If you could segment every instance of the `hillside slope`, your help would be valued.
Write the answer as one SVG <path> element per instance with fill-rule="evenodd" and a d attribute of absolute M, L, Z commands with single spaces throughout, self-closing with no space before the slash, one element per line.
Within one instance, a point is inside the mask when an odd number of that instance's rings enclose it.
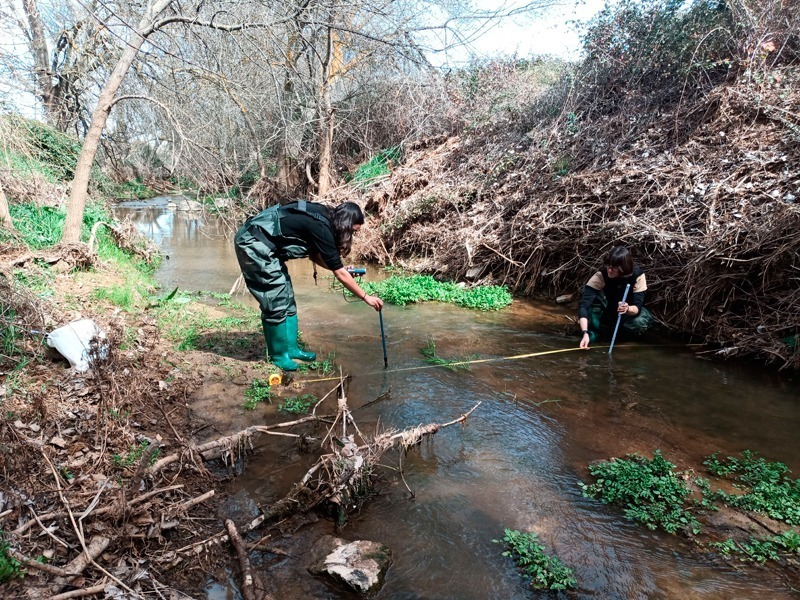
<path fill-rule="evenodd" d="M 518 294 L 550 297 L 571 292 L 575 298 L 604 251 L 614 244 L 627 244 L 649 276 L 648 304 L 664 324 L 675 331 L 692 334 L 719 346 L 723 355 L 756 355 L 781 367 L 800 368 L 800 284 L 800 205 L 800 114 L 800 68 L 785 63 L 755 77 L 751 70 L 730 74 L 699 94 L 683 94 L 653 109 L 635 111 L 625 103 L 574 128 L 554 129 L 553 122 L 521 117 L 499 119 L 457 136 L 424 141 L 408 147 L 405 162 L 368 197 L 367 209 L 379 217 L 357 249 L 368 258 L 381 262 L 405 262 L 417 256 L 416 267 L 454 279 L 488 280 L 508 285 Z"/>

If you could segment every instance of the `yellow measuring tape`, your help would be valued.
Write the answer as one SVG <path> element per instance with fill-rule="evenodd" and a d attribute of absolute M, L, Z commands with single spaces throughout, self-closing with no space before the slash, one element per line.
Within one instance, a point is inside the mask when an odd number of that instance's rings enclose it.
<path fill-rule="evenodd" d="M 361 374 L 361 376 L 409 371 L 466 365 L 498 361 L 521 359 L 553 354 L 584 350 L 583 348 L 577 347 L 560 349 L 510 356 L 489 358 L 485 359 L 477 359 L 465 361 L 451 362 L 439 365 L 433 364 L 378 371 L 370 373 Z M 305 383 L 331 381 L 340 379 L 340 377 L 328 377 L 324 378 L 305 380 L 299 380 Z M 609 346 L 595 346 L 592 348 L 606 348 Z M 625 346 L 617 346 L 620 348 Z"/>
<path fill-rule="evenodd" d="M 469 365 L 497 361 L 514 360 L 575 351 L 585 351 L 590 350 L 578 347 L 550 350 L 532 353 L 509 356 L 454 362 L 449 362 L 445 364 L 432 364 L 378 371 L 358 375 L 365 376 L 389 373 L 393 373 L 438 368 L 445 368 L 453 366 Z M 650 345 L 645 345 L 637 344 L 635 345 L 622 345 L 616 346 L 617 349 L 628 348 L 659 347 L 684 347 L 701 346 L 704 344 Z M 339 380 L 341 377 L 331 377 L 297 381 L 304 383 L 309 383 Z M 593 346 L 592 349 L 602 349 L 607 348 L 610 346 Z"/>

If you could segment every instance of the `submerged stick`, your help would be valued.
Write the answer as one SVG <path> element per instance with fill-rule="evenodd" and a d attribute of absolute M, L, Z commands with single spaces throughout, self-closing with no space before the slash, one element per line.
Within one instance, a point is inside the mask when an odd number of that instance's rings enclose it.
<path fill-rule="evenodd" d="M 253 577 L 249 560 L 243 541 L 234 523 L 231 519 L 225 519 L 225 525 L 228 532 L 229 539 L 235 550 L 238 559 L 242 582 L 242 587 L 241 589 L 244 600 L 255 600 L 253 592 Z"/>

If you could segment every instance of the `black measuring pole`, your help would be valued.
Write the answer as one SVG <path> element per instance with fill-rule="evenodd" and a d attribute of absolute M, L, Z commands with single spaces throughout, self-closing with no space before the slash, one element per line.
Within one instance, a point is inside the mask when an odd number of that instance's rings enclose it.
<path fill-rule="evenodd" d="M 381 338 L 383 351 L 384 367 L 385 369 L 388 368 L 388 363 L 386 347 L 385 335 L 383 319 L 382 314 L 382 309 L 379 312 L 379 318 L 381 333 Z"/>

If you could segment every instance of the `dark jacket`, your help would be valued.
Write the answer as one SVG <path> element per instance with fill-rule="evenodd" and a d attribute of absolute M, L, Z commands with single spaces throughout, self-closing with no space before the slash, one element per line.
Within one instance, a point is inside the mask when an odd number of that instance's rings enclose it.
<path fill-rule="evenodd" d="M 645 275 L 640 267 L 634 266 L 632 274 L 625 277 L 610 278 L 605 268 L 598 271 L 591 277 L 584 287 L 578 310 L 579 317 L 588 318 L 590 309 L 600 294 L 605 294 L 607 304 L 604 314 L 604 319 L 615 316 L 617 312 L 617 306 L 622 299 L 627 284 L 631 285 L 626 301 L 630 305 L 636 305 L 640 313 L 644 306 L 644 298 L 647 287 Z"/>

